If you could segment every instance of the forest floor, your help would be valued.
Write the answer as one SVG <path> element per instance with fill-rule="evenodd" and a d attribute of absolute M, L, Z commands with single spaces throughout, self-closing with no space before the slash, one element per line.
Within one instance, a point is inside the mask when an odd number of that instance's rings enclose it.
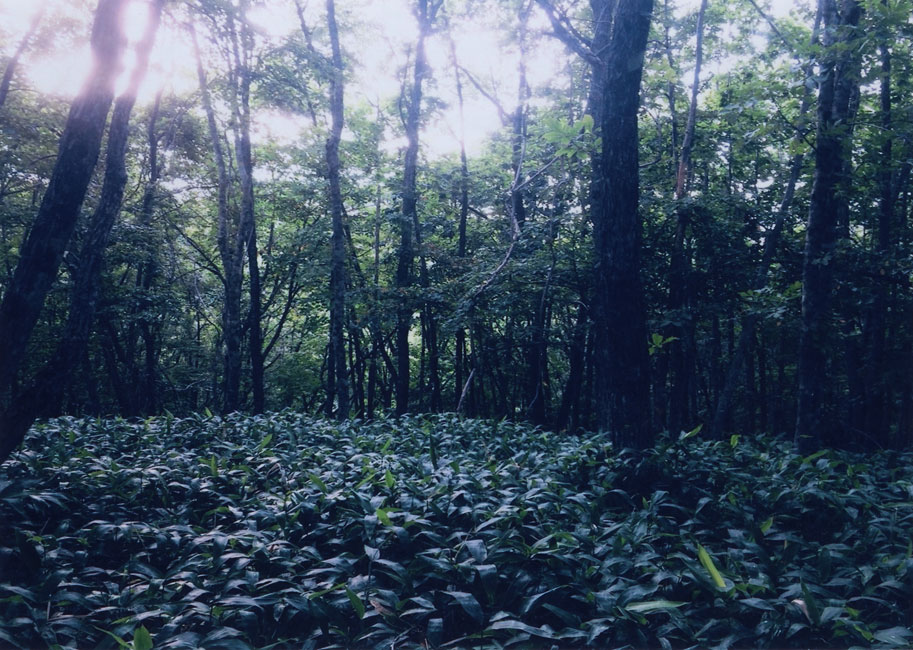
<path fill-rule="evenodd" d="M 614 453 L 604 436 L 549 433 L 519 424 L 433 416 L 336 424 L 287 411 L 263 416 L 159 417 L 137 422 L 64 418 L 35 426 L 21 451 L 0 467 L 0 646 L 106 648 L 426 647 L 896 647 L 913 645 L 913 455 L 884 452 L 865 456 L 827 450 L 803 459 L 785 441 L 767 438 L 706 441 L 696 436 L 665 439 L 644 454 Z"/>

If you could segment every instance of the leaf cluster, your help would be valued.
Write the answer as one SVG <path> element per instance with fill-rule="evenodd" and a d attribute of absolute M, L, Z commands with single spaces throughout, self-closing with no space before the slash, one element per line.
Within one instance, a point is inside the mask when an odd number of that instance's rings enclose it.
<path fill-rule="evenodd" d="M 534 647 L 555 644 L 565 647 L 811 647 L 902 645 L 911 642 L 909 594 L 913 588 L 913 483 L 908 474 L 910 454 L 862 456 L 826 451 L 803 459 L 778 439 L 702 441 L 694 431 L 639 454 L 613 451 L 604 435 L 564 436 L 513 423 L 463 420 L 447 415 L 335 424 L 286 411 L 262 416 L 163 416 L 142 421 L 59 418 L 34 428 L 26 448 L 4 465 L 0 493 L 0 643 L 14 647 L 248 648 L 294 645 L 309 647 Z"/>

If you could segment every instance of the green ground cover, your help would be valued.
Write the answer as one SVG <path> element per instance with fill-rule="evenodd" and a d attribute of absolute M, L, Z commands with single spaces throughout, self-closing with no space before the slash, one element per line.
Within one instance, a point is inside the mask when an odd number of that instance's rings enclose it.
<path fill-rule="evenodd" d="M 786 443 L 772 439 L 707 442 L 696 436 L 665 440 L 642 456 L 614 453 L 604 437 L 547 433 L 512 423 L 465 421 L 449 416 L 335 424 L 286 411 L 268 416 L 156 418 L 145 421 L 59 419 L 36 427 L 22 450 L 0 469 L 0 646 L 106 648 L 386 647 L 898 647 L 913 642 L 913 455 L 890 453 L 862 456 L 829 451 L 803 459 Z"/>

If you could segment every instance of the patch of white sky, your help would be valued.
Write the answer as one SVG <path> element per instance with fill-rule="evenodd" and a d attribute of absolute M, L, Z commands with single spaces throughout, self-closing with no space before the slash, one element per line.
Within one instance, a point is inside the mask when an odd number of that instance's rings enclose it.
<path fill-rule="evenodd" d="M 347 105 L 388 103 L 399 95 L 403 82 L 402 71 L 414 48 L 418 30 L 409 0 L 338 0 L 337 5 L 344 50 L 352 56 L 353 74 L 346 88 Z M 94 0 L 0 0 L 0 29 L 6 54 L 10 56 L 41 5 L 46 5 L 44 24 L 70 24 L 70 30 L 44 30 L 45 36 L 24 57 L 21 64 L 34 88 L 40 92 L 70 98 L 78 92 L 92 63 L 87 38 Z M 509 36 L 482 18 L 453 16 L 450 23 L 458 61 L 510 111 L 517 101 L 518 48 Z M 434 81 L 426 86 L 426 96 L 441 98 L 443 105 L 424 129 L 422 143 L 428 156 L 435 157 L 459 152 L 461 127 L 449 41 L 446 32 L 438 31 L 427 42 L 426 47 Z M 194 92 L 197 88 L 192 45 L 179 19 L 166 17 L 159 32 L 150 68 L 138 101 L 147 103 L 162 86 L 178 94 Z M 536 39 L 528 54 L 527 68 L 531 87 L 567 87 L 565 71 L 568 58 L 561 43 L 543 34 L 549 26 L 541 12 L 535 12 L 529 29 Z M 480 153 L 491 134 L 502 127 L 497 108 L 463 78 L 465 141 L 469 155 Z M 261 38 L 276 43 L 300 28 L 292 0 L 271 0 L 250 11 L 250 20 L 258 29 Z M 259 140 L 294 141 L 310 124 L 310 118 L 269 109 L 255 115 L 255 137 Z M 132 0 L 127 11 L 125 28 L 132 45 L 141 38 L 148 13 L 148 0 Z M 800 3 L 783 0 L 757 0 L 776 18 L 783 18 Z M 323 2 L 311 2 L 306 5 L 306 19 L 315 31 L 323 31 Z M 134 55 L 129 50 L 118 88 L 124 89 Z M 701 0 L 679 0 L 680 11 L 694 10 Z M 404 143 L 388 133 L 387 148 L 394 149 Z M 717 71 L 727 63 L 716 62 Z"/>

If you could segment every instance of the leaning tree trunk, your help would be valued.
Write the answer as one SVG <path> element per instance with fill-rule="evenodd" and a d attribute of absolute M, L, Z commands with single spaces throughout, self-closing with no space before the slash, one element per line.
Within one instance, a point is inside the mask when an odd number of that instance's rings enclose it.
<path fill-rule="evenodd" d="M 833 423 L 830 418 L 834 405 L 834 387 L 828 361 L 829 352 L 833 349 L 831 312 L 833 281 L 833 259 L 836 247 L 838 215 L 846 210 L 844 193 L 846 162 L 850 155 L 850 144 L 844 134 L 855 78 L 858 54 L 855 44 L 862 6 L 855 0 L 843 0 L 839 14 L 836 0 L 819 0 L 824 24 L 824 52 L 820 66 L 814 177 L 810 204 L 803 265 L 802 317 L 800 335 L 798 382 L 798 409 L 795 433 L 795 440 L 800 453 L 809 453 L 820 447 L 825 430 Z"/>
<path fill-rule="evenodd" d="M 136 94 L 146 72 L 150 53 L 158 27 L 164 0 L 158 0 L 152 7 L 145 34 L 137 48 L 137 61 L 128 88 L 116 101 L 108 133 L 104 178 L 100 200 L 94 211 L 80 251 L 79 262 L 74 275 L 67 322 L 53 355 L 40 371 L 28 389 L 18 394 L 0 421 L 0 429 L 12 436 L 22 437 L 36 417 L 58 414 L 66 391 L 70 385 L 73 374 L 85 355 L 96 309 L 104 254 L 111 230 L 120 212 L 127 180 L 126 159 L 130 117 L 136 98 Z"/>
<path fill-rule="evenodd" d="M 37 321 L 47 293 L 55 279 L 65 249 L 71 238 L 75 224 L 100 152 L 101 141 L 113 97 L 113 88 L 125 42 L 121 27 L 126 0 L 100 0 L 96 13 L 92 36 L 94 63 L 88 81 L 72 104 L 60 143 L 58 156 L 52 175 L 35 220 L 20 251 L 20 259 L 0 307 L 0 403 L 4 408 L 4 418 L 11 404 L 4 397 L 9 395 L 26 352 L 30 335 Z M 27 427 L 0 427 L 0 462 L 20 443 Z"/>

